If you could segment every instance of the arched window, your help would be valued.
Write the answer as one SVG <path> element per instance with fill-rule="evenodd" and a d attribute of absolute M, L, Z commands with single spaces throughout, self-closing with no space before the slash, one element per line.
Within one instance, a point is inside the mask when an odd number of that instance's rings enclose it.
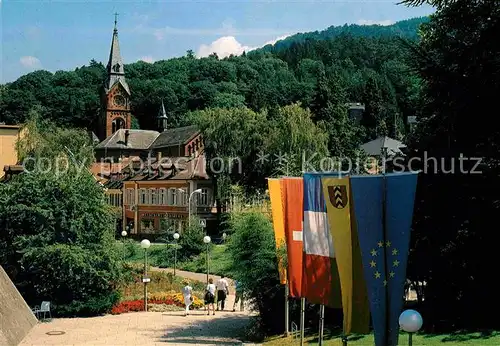
<path fill-rule="evenodd" d="M 121 118 L 117 118 L 112 121 L 112 133 L 113 133 L 120 129 L 124 129 L 125 127 L 125 121 Z"/>

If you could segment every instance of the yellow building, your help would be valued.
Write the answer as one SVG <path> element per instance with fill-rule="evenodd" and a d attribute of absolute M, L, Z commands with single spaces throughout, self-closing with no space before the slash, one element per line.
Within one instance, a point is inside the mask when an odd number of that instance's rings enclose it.
<path fill-rule="evenodd" d="M 0 178 L 4 175 L 4 166 L 14 165 L 18 163 L 18 154 L 16 150 L 16 143 L 20 136 L 20 126 L 14 125 L 8 125 L 0 124 Z"/>

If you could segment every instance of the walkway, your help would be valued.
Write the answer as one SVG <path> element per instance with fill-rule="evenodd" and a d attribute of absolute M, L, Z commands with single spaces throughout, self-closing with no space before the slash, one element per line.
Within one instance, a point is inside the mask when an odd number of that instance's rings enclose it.
<path fill-rule="evenodd" d="M 192 311 L 189 317 L 185 317 L 182 311 L 159 313 L 161 312 L 133 312 L 120 315 L 109 315 L 91 318 L 70 318 L 56 319 L 47 323 L 38 323 L 19 346 L 58 345 L 108 345 L 112 346 L 129 345 L 143 345 L 147 346 L 160 345 L 244 345 L 238 338 L 243 335 L 248 324 L 251 315 L 248 311 L 242 312 L 222 311 L 208 317 L 203 309 L 198 311 Z M 205 281 L 207 275 L 180 271 L 176 271 L 178 275 L 195 280 Z M 228 298 L 226 309 L 232 308 L 235 296 L 231 294 Z"/>

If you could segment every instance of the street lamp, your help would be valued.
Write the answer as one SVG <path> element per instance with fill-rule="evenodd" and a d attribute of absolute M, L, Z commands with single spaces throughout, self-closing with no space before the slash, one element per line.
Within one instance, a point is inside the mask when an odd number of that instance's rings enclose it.
<path fill-rule="evenodd" d="M 144 275 L 143 279 L 144 287 L 144 311 L 147 311 L 147 283 L 149 282 L 149 278 L 147 278 L 147 250 L 150 246 L 151 244 L 149 240 L 145 239 L 143 239 L 140 244 L 144 251 L 145 256 L 144 257 Z"/>
<path fill-rule="evenodd" d="M 121 233 L 122 239 L 123 257 L 123 261 L 125 261 L 125 242 L 124 240 L 127 235 L 127 231 L 123 230 Z M 128 229 L 128 225 L 126 228 Z"/>
<path fill-rule="evenodd" d="M 197 189 L 193 191 L 192 191 L 188 199 L 188 218 L 189 226 L 191 226 L 191 200 L 192 196 L 196 193 L 201 193 L 202 191 L 202 189 Z"/>
<path fill-rule="evenodd" d="M 224 232 L 222 236 L 224 243 L 226 240 L 227 236 L 228 235 Z"/>
<path fill-rule="evenodd" d="M 177 233 L 174 233 L 173 237 L 175 241 L 174 248 L 174 277 L 176 274 L 176 264 L 177 254 L 176 256 L 177 250 L 177 242 L 180 237 L 180 234 L 176 232 Z"/>
<path fill-rule="evenodd" d="M 209 245 L 211 241 L 210 235 L 209 237 L 208 235 L 203 238 L 203 241 L 206 245 L 206 254 L 207 272 L 207 284 L 208 286 L 209 276 Z"/>
<path fill-rule="evenodd" d="M 422 316 L 417 311 L 409 309 L 402 312 L 399 318 L 399 324 L 401 329 L 409 333 L 409 341 L 408 346 L 412 346 L 412 337 L 413 333 L 417 332 L 422 327 L 423 321 Z"/>

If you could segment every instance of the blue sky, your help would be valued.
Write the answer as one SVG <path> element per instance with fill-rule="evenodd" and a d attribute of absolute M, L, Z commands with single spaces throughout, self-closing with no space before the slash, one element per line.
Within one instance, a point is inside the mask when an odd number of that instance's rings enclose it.
<path fill-rule="evenodd" d="M 231 53 L 237 54 L 294 33 L 321 30 L 331 25 L 341 25 L 347 23 L 370 24 L 375 23 L 388 24 L 399 20 L 431 14 L 433 10 L 429 7 L 410 8 L 400 5 L 396 5 L 397 1 L 359 0 L 330 1 L 310 0 L 199 0 L 127 1 L 95 0 L 65 1 L 21 0 L 0 0 L 0 52 L 1 58 L 0 83 L 12 81 L 24 74 L 37 69 L 44 69 L 54 72 L 58 70 L 70 70 L 86 64 L 92 59 L 106 63 L 109 52 L 114 21 L 113 13 L 118 12 L 118 27 L 122 56 L 126 64 L 141 60 L 150 62 L 183 55 L 190 48 L 201 57 L 215 51 L 221 56 Z"/>

